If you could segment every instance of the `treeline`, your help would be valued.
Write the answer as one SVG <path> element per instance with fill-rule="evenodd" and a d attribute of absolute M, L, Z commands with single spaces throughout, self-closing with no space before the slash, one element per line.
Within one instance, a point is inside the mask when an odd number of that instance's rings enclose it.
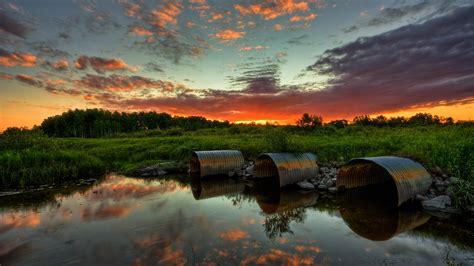
<path fill-rule="evenodd" d="M 382 115 L 377 116 L 373 118 L 367 115 L 359 116 L 355 117 L 350 123 L 348 120 L 333 120 L 323 125 L 323 118 L 317 115 L 305 113 L 296 123 L 297 126 L 301 128 L 314 128 L 326 126 L 332 126 L 338 128 L 343 128 L 350 125 L 363 126 L 388 127 L 431 126 L 429 125 L 450 125 L 455 124 L 453 118 L 449 117 L 441 117 L 436 115 L 432 115 L 428 113 L 419 113 L 409 117 L 405 117 L 401 116 L 388 118 Z M 456 122 L 460 124 L 467 123 L 473 123 L 471 122 Z"/>
<path fill-rule="evenodd" d="M 228 121 L 209 120 L 203 117 L 195 116 L 186 117 L 172 116 L 166 113 L 146 112 L 135 112 L 131 113 L 119 112 L 112 112 L 100 109 L 90 109 L 82 110 L 76 109 L 67 111 L 62 114 L 47 118 L 42 123 L 39 128 L 44 134 L 54 137 L 77 137 L 88 138 L 109 136 L 121 133 L 127 133 L 144 130 L 179 128 L 189 131 L 206 128 L 222 128 L 231 125 Z"/>

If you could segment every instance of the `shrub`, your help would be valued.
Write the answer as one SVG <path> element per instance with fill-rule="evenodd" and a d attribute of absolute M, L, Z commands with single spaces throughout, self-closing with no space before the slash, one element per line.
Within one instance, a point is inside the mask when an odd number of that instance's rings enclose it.
<path fill-rule="evenodd" d="M 465 209 L 470 206 L 474 205 L 474 184 L 470 181 L 464 180 L 460 180 L 450 185 L 448 192 L 450 195 L 453 201 L 454 206 L 461 209 Z"/>
<path fill-rule="evenodd" d="M 281 130 L 269 130 L 264 136 L 264 137 L 266 144 L 267 150 L 270 152 L 287 152 L 291 150 L 290 146 L 289 135 L 285 132 Z"/>

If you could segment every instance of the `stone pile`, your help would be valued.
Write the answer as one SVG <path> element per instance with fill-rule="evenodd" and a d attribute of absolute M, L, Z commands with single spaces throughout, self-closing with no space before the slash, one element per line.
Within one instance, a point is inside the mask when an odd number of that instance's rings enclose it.
<path fill-rule="evenodd" d="M 319 169 L 318 176 L 312 179 L 307 180 L 297 183 L 298 186 L 303 189 L 313 189 L 324 190 L 328 191 L 332 193 L 336 193 L 337 191 L 336 183 L 338 170 L 336 166 L 324 166 Z"/>

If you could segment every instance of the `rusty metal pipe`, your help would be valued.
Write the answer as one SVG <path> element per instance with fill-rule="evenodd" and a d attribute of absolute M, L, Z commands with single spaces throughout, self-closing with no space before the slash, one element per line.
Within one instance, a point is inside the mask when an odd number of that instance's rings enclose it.
<path fill-rule="evenodd" d="M 190 173 L 199 173 L 200 177 L 208 176 L 213 175 L 227 175 L 229 171 L 233 171 L 237 168 L 240 169 L 245 163 L 243 155 L 240 151 L 236 150 L 215 150 L 211 151 L 193 151 L 190 162 Z"/>
<path fill-rule="evenodd" d="M 381 157 L 370 157 L 353 159 L 346 163 L 339 171 L 336 186 L 340 189 L 350 189 L 380 183 L 389 182 L 393 181 L 396 186 L 398 198 L 398 207 L 409 199 L 414 197 L 418 194 L 424 193 L 430 187 L 432 180 L 430 175 L 422 165 L 406 158 L 390 156 L 385 156 Z"/>
<path fill-rule="evenodd" d="M 301 153 L 297 154 L 293 153 L 265 153 L 258 156 L 255 162 L 254 173 L 254 177 L 258 178 L 267 177 L 278 177 L 280 187 L 290 184 L 293 184 L 306 179 L 315 178 L 318 172 L 318 166 L 316 162 L 316 156 L 311 153 Z"/>

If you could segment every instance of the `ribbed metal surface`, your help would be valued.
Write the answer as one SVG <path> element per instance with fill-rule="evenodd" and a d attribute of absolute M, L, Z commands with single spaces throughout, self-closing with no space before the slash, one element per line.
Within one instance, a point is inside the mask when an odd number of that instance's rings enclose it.
<path fill-rule="evenodd" d="M 289 153 L 265 153 L 258 156 L 255 162 L 254 173 L 254 177 L 269 177 L 278 176 L 280 187 L 307 179 L 311 178 L 315 178 L 318 172 L 318 168 L 315 155 L 311 153 L 303 153 L 299 154 Z"/>
<path fill-rule="evenodd" d="M 245 164 L 244 158 L 241 152 L 237 150 L 215 150 L 211 151 L 194 151 L 191 158 L 190 165 L 190 171 L 193 173 L 198 173 L 199 171 L 201 177 L 205 176 L 214 175 L 227 175 L 229 171 L 231 171 L 237 168 L 241 168 Z"/>
<path fill-rule="evenodd" d="M 231 179 L 202 179 L 198 176 L 191 179 L 191 187 L 193 195 L 196 200 L 200 200 L 205 199 L 227 195 L 233 194 L 240 193 L 245 189 L 245 184 Z"/>
<path fill-rule="evenodd" d="M 280 212 L 292 210 L 301 207 L 307 207 L 311 206 L 316 205 L 319 195 L 317 192 L 304 193 L 300 193 L 294 190 L 285 190 L 280 192 L 276 195 L 271 197 L 265 195 L 261 195 L 257 194 L 256 197 L 257 202 L 262 211 L 267 214 L 280 213 Z"/>
<path fill-rule="evenodd" d="M 387 156 L 382 157 L 371 157 L 354 159 L 345 164 L 339 171 L 336 185 L 339 189 L 344 187 L 348 189 L 386 182 L 392 179 L 396 186 L 398 197 L 398 205 L 400 205 L 409 199 L 417 195 L 423 193 L 430 187 L 432 180 L 430 175 L 422 165 L 409 159 L 399 157 Z"/>
<path fill-rule="evenodd" d="M 344 221 L 351 229 L 355 233 L 367 239 L 375 241 L 385 241 L 399 234 L 413 229 L 425 223 L 429 220 L 430 216 L 422 212 L 400 209 L 395 201 L 390 200 L 390 192 L 384 196 L 382 191 L 373 191 L 381 188 L 377 186 L 368 189 L 363 188 L 351 190 L 343 194 L 338 196 L 339 208 L 340 214 Z M 390 190 L 389 185 L 382 185 Z"/>

